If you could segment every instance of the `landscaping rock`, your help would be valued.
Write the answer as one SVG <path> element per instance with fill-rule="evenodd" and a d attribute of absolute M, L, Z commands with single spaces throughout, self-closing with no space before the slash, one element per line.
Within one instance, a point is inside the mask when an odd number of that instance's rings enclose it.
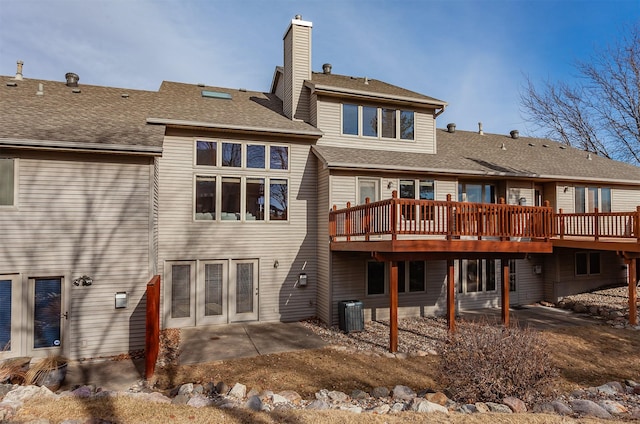
<path fill-rule="evenodd" d="M 407 401 L 412 400 L 415 396 L 416 398 L 416 394 L 413 390 L 406 386 L 400 385 L 398 385 L 394 387 L 393 392 L 393 399 L 399 400 L 403 400 Z"/>
<path fill-rule="evenodd" d="M 224 395 L 228 394 L 229 390 L 229 389 L 228 385 L 221 381 L 216 384 L 215 389 L 218 394 Z"/>
<path fill-rule="evenodd" d="M 352 399 L 359 400 L 366 399 L 368 396 L 368 394 L 361 390 L 357 389 L 352 391 L 351 396 Z"/>
<path fill-rule="evenodd" d="M 375 387 L 371 392 L 371 396 L 375 398 L 381 398 L 388 397 L 390 393 L 389 389 L 385 387 Z"/>
<path fill-rule="evenodd" d="M 32 399 L 47 398 L 54 398 L 58 396 L 44 386 L 16 386 L 16 388 L 9 392 L 4 396 L 3 401 L 14 402 L 19 402 L 23 403 L 28 401 Z"/>
<path fill-rule="evenodd" d="M 297 392 L 289 390 L 285 390 L 287 391 L 282 391 L 278 393 L 281 396 L 285 398 L 291 403 L 297 405 L 301 403 L 302 399 L 302 398 Z"/>
<path fill-rule="evenodd" d="M 542 403 L 534 405 L 532 412 L 537 413 L 541 413 L 550 414 L 555 413 L 555 411 L 554 407 L 551 403 L 547 402 L 543 403 Z"/>
<path fill-rule="evenodd" d="M 597 418 L 608 419 L 612 418 L 612 415 L 603 408 L 594 402 L 589 400 L 580 399 L 575 400 L 569 401 L 574 412 L 587 416 L 592 416 Z"/>
<path fill-rule="evenodd" d="M 617 389 L 607 383 L 607 384 L 602 385 L 595 388 L 597 392 L 602 393 L 608 395 L 614 395 L 619 392 L 618 391 Z"/>
<path fill-rule="evenodd" d="M 424 395 L 424 398 L 431 402 L 438 404 L 445 407 L 450 400 L 449 399 L 444 393 L 440 392 L 436 392 L 434 393 L 428 393 Z"/>
<path fill-rule="evenodd" d="M 551 402 L 552 407 L 553 407 L 555 412 L 560 415 L 570 415 L 574 412 L 573 411 L 569 406 L 564 403 L 560 401 L 556 400 L 556 401 Z"/>
<path fill-rule="evenodd" d="M 383 404 L 372 409 L 370 412 L 374 414 L 381 415 L 385 414 L 389 412 L 391 408 L 388 404 Z"/>
<path fill-rule="evenodd" d="M 213 400 L 201 394 L 198 394 L 194 396 L 187 402 L 187 405 L 196 408 L 200 408 L 210 406 L 213 404 Z"/>
<path fill-rule="evenodd" d="M 286 403 L 289 403 L 289 401 L 284 397 L 278 394 L 274 394 L 271 396 L 271 400 L 274 405 Z"/>
<path fill-rule="evenodd" d="M 492 402 L 486 402 L 486 404 L 490 411 L 496 413 L 506 413 L 510 414 L 513 413 L 510 407 L 506 405 L 496 403 Z"/>
<path fill-rule="evenodd" d="M 306 406 L 306 409 L 317 410 L 325 410 L 330 409 L 330 407 L 329 403 L 323 400 L 316 399 L 310 403 Z"/>
<path fill-rule="evenodd" d="M 328 394 L 329 399 L 330 399 L 335 402 L 344 402 L 348 400 L 348 395 L 342 392 L 338 391 L 330 391 Z"/>
<path fill-rule="evenodd" d="M 178 395 L 189 395 L 193 393 L 194 386 L 193 383 L 188 383 L 180 386 L 178 390 Z"/>
<path fill-rule="evenodd" d="M 246 395 L 246 386 L 242 384 L 238 383 L 236 383 L 233 388 L 229 391 L 229 396 L 239 399 L 243 399 Z"/>
<path fill-rule="evenodd" d="M 457 409 L 457 413 L 458 412 L 466 414 L 470 414 L 478 412 L 478 411 L 475 405 L 471 404 L 464 404 Z"/>
<path fill-rule="evenodd" d="M 490 412 L 490 410 L 486 403 L 480 402 L 476 402 L 474 405 L 478 413 L 486 413 Z"/>
<path fill-rule="evenodd" d="M 245 407 L 248 409 L 256 411 L 260 411 L 263 409 L 263 405 L 262 401 L 259 396 L 255 395 L 253 395 L 248 398 L 246 404 L 245 402 Z"/>
<path fill-rule="evenodd" d="M 171 401 L 172 404 L 181 405 L 186 405 L 189 400 L 189 396 L 185 394 L 178 394 L 178 395 L 174 397 Z"/>
<path fill-rule="evenodd" d="M 449 412 L 447 408 L 438 404 L 431 402 L 427 400 L 422 400 L 413 405 L 413 411 L 424 413 L 431 413 L 438 412 L 448 414 Z"/>
<path fill-rule="evenodd" d="M 609 400 L 602 400 L 598 402 L 598 403 L 601 407 L 611 414 L 617 415 L 620 414 L 628 412 L 628 409 L 617 401 Z"/>
<path fill-rule="evenodd" d="M 390 412 L 391 412 L 395 413 L 404 411 L 405 407 L 405 405 L 404 403 L 396 402 L 391 407 Z"/>
<path fill-rule="evenodd" d="M 525 403 L 521 400 L 515 397 L 506 397 L 503 399 L 503 403 L 509 407 L 514 413 L 523 413 L 527 412 L 527 408 Z"/>

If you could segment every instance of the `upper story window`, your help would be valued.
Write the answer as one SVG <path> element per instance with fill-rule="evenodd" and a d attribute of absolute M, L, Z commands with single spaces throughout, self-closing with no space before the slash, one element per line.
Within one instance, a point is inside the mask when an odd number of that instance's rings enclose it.
<path fill-rule="evenodd" d="M 0 206 L 13 206 L 15 203 L 15 188 L 16 190 L 15 178 L 16 160 L 11 158 L 0 158 Z"/>
<path fill-rule="evenodd" d="M 205 166 L 231 168 L 262 169 L 277 170 L 289 170 L 289 147 L 282 145 L 245 144 L 236 142 L 203 141 L 199 140 L 196 143 L 196 166 Z"/>
<path fill-rule="evenodd" d="M 400 110 L 388 108 L 381 108 L 369 106 L 364 106 L 352 104 L 342 104 L 342 134 L 387 139 L 414 140 L 414 119 L 415 115 L 413 111 Z"/>
<path fill-rule="evenodd" d="M 594 212 L 596 207 L 601 212 L 611 212 L 611 188 L 585 187 L 575 187 L 575 213 L 583 213 L 587 212 L 590 213 Z"/>

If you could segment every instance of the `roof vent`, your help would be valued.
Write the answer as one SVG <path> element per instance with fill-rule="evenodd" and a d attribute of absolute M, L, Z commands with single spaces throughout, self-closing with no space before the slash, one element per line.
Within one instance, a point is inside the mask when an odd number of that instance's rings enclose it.
<path fill-rule="evenodd" d="M 323 73 L 326 74 L 331 74 L 332 69 L 332 65 L 330 63 L 326 63 L 322 65 Z"/>
<path fill-rule="evenodd" d="M 454 123 L 451 123 L 447 124 L 447 132 L 451 133 L 455 133 L 456 128 L 456 124 Z"/>
<path fill-rule="evenodd" d="M 129 98 L 129 94 L 127 93 L 122 93 L 121 96 L 122 98 L 127 99 Z"/>
<path fill-rule="evenodd" d="M 74 88 L 73 90 L 72 88 L 72 93 L 77 94 L 81 93 L 81 90 L 78 88 Z"/>
<path fill-rule="evenodd" d="M 592 156 L 591 153 L 588 153 L 587 156 L 587 160 L 592 160 Z"/>
<path fill-rule="evenodd" d="M 517 130 L 513 130 L 509 132 L 512 139 L 518 139 L 519 137 L 519 131 Z"/>
<path fill-rule="evenodd" d="M 23 66 L 24 62 L 20 60 L 18 60 L 17 63 L 17 71 L 14 79 L 17 80 L 23 80 Z"/>
<path fill-rule="evenodd" d="M 17 83 L 13 81 L 10 81 L 6 83 L 6 86 L 11 87 L 17 87 Z"/>
<path fill-rule="evenodd" d="M 505 143 L 503 142 L 501 145 L 501 150 L 507 150 L 506 147 Z"/>
<path fill-rule="evenodd" d="M 482 124 L 482 122 L 478 122 L 478 128 L 479 126 L 478 134 L 483 135 L 484 135 Z"/>
<path fill-rule="evenodd" d="M 369 85 L 369 82 L 368 77 L 365 76 L 364 79 L 364 83 L 365 85 Z"/>
<path fill-rule="evenodd" d="M 38 92 L 37 90 L 36 95 L 41 96 L 45 95 L 44 94 L 44 87 L 43 83 L 39 83 L 38 86 Z"/>
<path fill-rule="evenodd" d="M 66 85 L 69 87 L 76 87 L 78 86 L 79 76 L 74 73 L 70 72 L 65 74 L 66 81 Z"/>

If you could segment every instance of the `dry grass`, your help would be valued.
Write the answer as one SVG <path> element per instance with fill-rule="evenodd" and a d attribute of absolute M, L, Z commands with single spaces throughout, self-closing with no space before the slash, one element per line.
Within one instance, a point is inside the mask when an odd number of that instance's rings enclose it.
<path fill-rule="evenodd" d="M 350 394 L 353 389 L 369 390 L 377 386 L 392 387 L 399 383 L 418 389 L 443 389 L 437 378 L 438 357 L 428 357 L 399 360 L 348 353 L 327 348 L 248 358 L 191 366 L 173 367 L 159 371 L 159 383 L 167 389 L 185 382 L 223 381 L 230 385 L 240 382 L 251 388 L 263 388 L 275 391 L 294 390 L 306 398 L 312 398 L 314 393 L 323 388 L 343 391 Z M 17 420 L 24 421 L 44 416 L 55 424 L 66 418 L 78 419 L 96 417 L 123 423 L 211 423 L 318 423 L 423 423 L 425 418 L 424 414 L 404 413 L 400 416 L 388 415 L 377 417 L 370 414 L 359 415 L 334 411 L 282 411 L 270 414 L 258 413 L 241 410 L 221 410 L 214 408 L 195 409 L 184 406 L 161 405 L 123 398 L 95 400 L 63 399 L 55 401 L 41 401 L 29 403 L 19 413 Z M 555 390 L 564 391 L 603 384 L 611 380 L 638 379 L 640 364 L 637 354 L 640 349 L 640 332 L 629 330 L 621 330 L 596 325 L 582 328 L 577 327 L 549 330 L 543 333 L 550 347 L 553 361 L 561 372 L 555 380 Z M 512 415 L 456 415 L 447 418 L 437 415 L 429 415 L 429 422 L 438 423 L 573 423 L 595 423 L 599 420 L 581 419 L 577 421 L 564 417 L 536 414 Z"/>
<path fill-rule="evenodd" d="M 206 423 L 304 424 L 354 424 L 361 423 L 384 424 L 421 424 L 426 422 L 424 414 L 406 412 L 399 415 L 387 415 L 377 416 L 370 414 L 356 414 L 339 411 L 276 411 L 268 414 L 236 409 L 232 410 L 222 410 L 215 408 L 196 409 L 186 406 L 178 406 L 137 402 L 133 399 L 121 397 L 109 400 L 105 399 L 86 401 L 66 398 L 56 401 L 30 403 L 21 410 L 18 419 L 22 422 L 46 416 L 51 423 L 58 423 L 67 418 L 82 420 L 94 417 L 99 417 L 112 422 L 138 424 L 191 423 L 195 424 Z M 427 422 L 435 424 L 483 424 L 487 423 L 504 424 L 522 423 L 527 424 L 566 424 L 570 423 L 593 424 L 601 422 L 595 419 L 586 419 L 574 420 L 569 418 L 544 414 L 522 414 L 518 415 L 500 414 L 455 415 L 430 414 Z M 608 423 L 615 424 L 623 421 L 609 420 Z"/>

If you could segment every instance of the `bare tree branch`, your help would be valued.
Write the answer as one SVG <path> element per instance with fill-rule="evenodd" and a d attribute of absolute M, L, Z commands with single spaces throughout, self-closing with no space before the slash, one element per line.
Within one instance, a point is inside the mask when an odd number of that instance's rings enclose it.
<path fill-rule="evenodd" d="M 640 24 L 625 28 L 629 30 L 612 46 L 596 52 L 590 61 L 577 62 L 575 66 L 578 73 L 578 79 L 570 82 L 556 82 L 544 81 L 538 89 L 528 77 L 520 97 L 521 111 L 525 120 L 534 125 L 536 131 L 547 137 L 603 156 L 640 165 Z"/>

